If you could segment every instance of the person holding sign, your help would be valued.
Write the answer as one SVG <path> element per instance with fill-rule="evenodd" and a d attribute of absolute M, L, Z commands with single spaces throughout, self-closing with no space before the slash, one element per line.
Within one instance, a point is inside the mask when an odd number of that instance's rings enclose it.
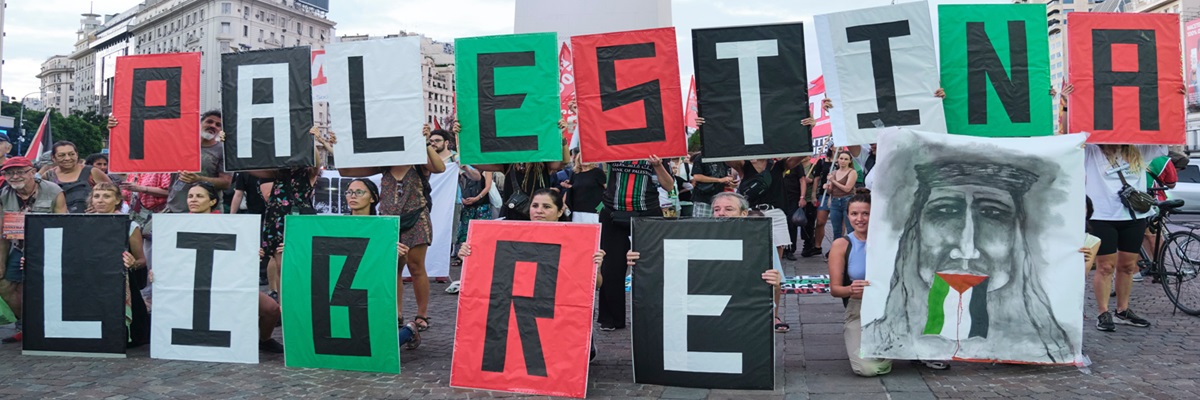
<path fill-rule="evenodd" d="M 232 175 L 225 172 L 224 167 L 224 148 L 220 139 L 223 133 L 222 129 L 223 125 L 221 110 L 211 110 L 201 114 L 201 170 L 196 172 L 182 171 L 171 175 L 170 189 L 168 190 L 166 212 L 177 213 L 188 213 L 186 186 L 193 183 L 202 181 L 214 186 L 217 190 L 223 190 L 229 187 L 232 181 Z M 110 131 L 121 123 L 114 116 L 110 116 L 107 127 Z"/>
<path fill-rule="evenodd" d="M 125 300 L 126 316 L 126 322 L 129 340 L 126 347 L 133 348 L 148 344 L 150 340 L 150 315 L 140 291 L 148 285 L 149 278 L 146 260 L 143 250 L 143 239 L 141 226 L 135 221 L 130 221 L 130 227 L 127 248 L 123 255 L 123 261 L 126 268 L 126 296 Z M 91 191 L 88 202 L 88 207 L 92 213 L 101 214 L 119 214 L 122 200 L 119 188 L 112 183 L 102 182 L 96 184 Z"/>
<path fill-rule="evenodd" d="M 36 178 L 33 163 L 25 157 L 11 157 L 6 160 L 0 170 L 6 179 L 7 184 L 0 189 L 0 208 L 4 214 L 52 213 L 57 214 L 67 214 L 67 207 L 65 198 L 59 185 Z M 6 254 L 4 275 L 0 281 L 0 295 L 10 307 L 18 319 L 22 317 L 23 277 L 20 262 L 23 256 L 24 239 L 13 239 L 0 241 L 0 254 Z M 4 343 L 20 342 L 23 335 L 19 332 L 12 337 L 3 339 Z"/>
<path fill-rule="evenodd" d="M 404 258 L 404 264 L 409 270 L 417 303 L 417 315 L 414 319 L 415 326 L 421 331 L 428 329 L 429 325 L 427 312 L 429 300 L 430 283 L 425 270 L 425 256 L 429 246 L 432 242 L 432 224 L 429 213 L 430 207 L 429 200 L 425 193 L 430 173 L 441 173 L 445 171 L 445 165 L 433 146 L 426 146 L 427 162 L 422 166 L 404 165 L 380 167 L 343 168 L 338 170 L 342 177 L 362 178 L 382 173 L 382 191 L 379 200 L 379 212 L 384 215 L 400 216 L 400 241 L 410 249 Z M 402 323 L 402 288 L 397 297 L 397 317 Z M 422 131 L 428 141 L 430 131 L 427 124 Z M 398 273 L 398 289 L 403 287 L 402 276 Z M 331 130 L 330 141 L 336 143 L 336 136 Z"/>

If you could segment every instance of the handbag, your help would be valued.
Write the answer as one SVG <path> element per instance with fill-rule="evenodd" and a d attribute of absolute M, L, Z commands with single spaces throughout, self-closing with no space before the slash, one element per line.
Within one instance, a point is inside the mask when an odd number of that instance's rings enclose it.
<path fill-rule="evenodd" d="M 426 209 L 422 207 L 409 212 L 400 215 L 400 222 L 399 229 L 400 233 L 404 233 L 414 227 L 419 220 L 420 215 Z"/>
<path fill-rule="evenodd" d="M 513 184 L 513 192 L 505 203 L 507 220 L 529 220 L 529 208 L 531 199 L 528 193 L 525 193 L 524 188 L 528 186 L 530 175 L 535 172 L 531 168 L 527 168 L 525 174 L 522 184 Z M 544 187 L 544 181 L 542 176 L 538 173 L 538 183 L 539 187 Z"/>
<path fill-rule="evenodd" d="M 1118 195 L 1123 205 L 1130 210 L 1131 217 L 1136 218 L 1135 213 L 1145 213 L 1151 211 L 1154 204 L 1154 198 L 1147 193 L 1138 190 L 1129 185 L 1124 176 L 1122 171 L 1118 171 L 1118 175 L 1122 183 L 1122 188 L 1118 191 Z"/>
<path fill-rule="evenodd" d="M 491 205 L 494 210 L 499 210 L 504 203 L 503 199 L 499 192 L 498 188 L 499 184 L 498 181 L 494 181 L 488 191 L 488 199 Z"/>

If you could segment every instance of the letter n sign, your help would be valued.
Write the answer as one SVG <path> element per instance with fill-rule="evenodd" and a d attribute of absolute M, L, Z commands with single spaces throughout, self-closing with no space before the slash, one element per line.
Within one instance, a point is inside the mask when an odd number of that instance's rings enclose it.
<path fill-rule="evenodd" d="M 572 37 L 578 107 L 581 153 L 584 162 L 603 162 L 647 159 L 651 154 L 666 158 L 686 155 L 686 138 L 684 127 L 675 32 L 674 28 L 654 29 Z"/>
<path fill-rule="evenodd" d="M 457 70 L 457 108 L 462 129 L 458 148 L 464 164 L 477 164 L 558 161 L 562 159 L 562 135 L 557 126 L 559 101 L 557 40 L 554 32 L 455 39 Z"/>
<path fill-rule="evenodd" d="M 1184 131 L 1185 125 L 1183 104 L 1179 18 L 1178 14 L 1143 14 L 1077 13 L 1071 15 L 1068 27 L 1070 82 L 1074 87 L 1069 103 L 1069 132 L 1091 132 L 1087 143 L 1132 144 L 1181 144 L 1185 142 Z"/>
<path fill-rule="evenodd" d="M 762 266 L 771 265 L 770 220 L 765 218 L 674 220 L 648 218 L 634 220 L 633 248 L 642 255 L 633 272 L 633 344 L 635 381 L 639 383 L 718 389 L 770 389 L 774 388 L 773 339 L 771 332 L 771 287 L 761 280 Z"/>
<path fill-rule="evenodd" d="M 224 145 L 225 170 L 232 171 L 302 167 L 314 166 L 313 136 L 308 132 L 313 125 L 311 65 L 309 47 L 294 47 L 284 49 L 222 54 L 222 93 L 223 121 L 226 138 Z"/>
<path fill-rule="evenodd" d="M 450 386 L 555 396 L 585 397 L 586 391 L 595 269 L 591 258 L 598 247 L 599 225 L 526 222 L 480 221 L 471 225 L 469 236 L 473 254 L 466 261 L 472 272 L 464 277 L 459 297 L 459 308 Z"/>
<path fill-rule="evenodd" d="M 400 372 L 398 333 L 395 310 L 396 298 L 396 246 L 399 236 L 399 222 L 396 217 L 288 216 L 286 222 L 288 227 L 285 240 L 286 251 L 283 262 L 283 320 L 289 331 L 285 338 L 285 362 L 288 367 L 321 368 L 393 373 Z"/>
<path fill-rule="evenodd" d="M 941 60 L 941 81 L 947 95 L 943 102 L 949 133 L 991 137 L 1019 137 L 1052 135 L 1053 126 L 1050 88 L 1049 41 L 1042 27 L 1046 25 L 1045 6 L 1040 4 L 1011 4 L 1007 5 L 939 5 Z"/>
<path fill-rule="evenodd" d="M 124 173 L 195 171 L 200 169 L 199 100 L 200 53 L 176 53 L 169 54 L 125 56 L 117 58 L 115 80 L 113 90 L 113 115 L 119 123 L 110 133 L 110 171 Z"/>

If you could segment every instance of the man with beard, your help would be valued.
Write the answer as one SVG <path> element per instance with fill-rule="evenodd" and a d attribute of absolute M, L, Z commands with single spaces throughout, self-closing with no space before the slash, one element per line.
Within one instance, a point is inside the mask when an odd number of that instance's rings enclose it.
<path fill-rule="evenodd" d="M 0 189 L 0 220 L 4 213 L 50 213 L 63 214 L 67 213 L 66 198 L 57 184 L 39 179 L 34 176 L 35 170 L 33 163 L 24 157 L 13 157 L 6 160 L 0 168 L 0 172 L 7 179 L 7 185 Z M 5 268 L 0 279 L 0 298 L 9 305 L 18 319 L 22 317 L 23 272 L 21 262 L 23 255 L 23 240 L 0 240 L 0 255 L 7 255 L 3 260 Z M 22 334 L 19 332 L 12 337 L 3 339 L 3 343 L 13 343 L 22 341 Z"/>
<path fill-rule="evenodd" d="M 165 212 L 172 213 L 189 213 L 186 202 L 187 192 L 184 188 L 189 184 L 200 181 L 207 182 L 219 190 L 223 190 L 229 187 L 232 181 L 232 176 L 224 171 L 224 154 L 223 145 L 220 139 L 222 128 L 222 113 L 218 110 L 210 110 L 201 115 L 201 170 L 197 172 L 189 172 L 181 171 L 176 174 L 172 174 Z M 118 126 L 119 121 L 115 117 L 109 117 L 108 130 Z"/>
<path fill-rule="evenodd" d="M 1026 160 L 1005 163 L 951 159 L 941 159 L 915 166 L 917 185 L 913 206 L 904 225 L 883 318 L 864 324 L 864 342 L 879 343 L 876 349 L 894 354 L 913 354 L 923 359 L 936 359 L 952 353 L 956 358 L 993 359 L 998 352 L 1022 360 L 1050 363 L 1070 363 L 1076 353 L 1064 327 L 1056 318 L 1034 267 L 1027 241 L 1028 218 L 1037 217 L 1025 209 L 1026 195 L 1039 178 L 1037 165 L 1027 165 Z M 956 297 L 961 315 L 945 304 L 952 304 Z"/>

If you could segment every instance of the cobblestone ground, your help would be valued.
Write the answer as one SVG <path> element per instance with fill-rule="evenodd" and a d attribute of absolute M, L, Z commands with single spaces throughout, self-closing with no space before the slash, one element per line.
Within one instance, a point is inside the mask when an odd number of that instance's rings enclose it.
<path fill-rule="evenodd" d="M 1200 318 L 1173 314 L 1160 286 L 1148 281 L 1135 285 L 1134 308 L 1155 324 L 1150 329 L 1119 326 L 1116 333 L 1102 333 L 1093 329 L 1094 302 L 1088 297 L 1085 326 L 1085 353 L 1094 363 L 1088 368 L 953 363 L 951 370 L 935 372 L 900 361 L 890 375 L 877 378 L 854 377 L 849 368 L 841 335 L 842 307 L 839 300 L 824 295 L 785 296 L 784 312 L 793 330 L 776 336 L 779 353 L 776 390 L 756 392 L 693 389 L 633 384 L 629 329 L 595 334 L 600 354 L 591 367 L 589 398 L 753 399 L 757 398 L 828 399 L 1030 398 L 1035 399 L 1098 398 L 1200 398 Z M 457 296 L 444 294 L 445 284 L 433 284 L 431 311 L 432 325 L 418 351 L 402 351 L 403 370 L 400 376 L 330 370 L 284 368 L 282 356 L 264 354 L 258 365 L 220 364 L 149 359 L 147 346 L 129 351 L 127 359 L 93 359 L 22 356 L 18 345 L 0 345 L 0 398 L 112 398 L 116 399 L 310 397 L 355 398 L 455 398 L 522 397 L 514 394 L 449 388 L 449 378 Z M 825 267 L 818 257 L 785 264 L 788 275 L 824 273 Z M 407 291 L 408 315 L 414 315 L 412 293 Z M 12 334 L 12 326 L 0 327 L 0 336 Z"/>

